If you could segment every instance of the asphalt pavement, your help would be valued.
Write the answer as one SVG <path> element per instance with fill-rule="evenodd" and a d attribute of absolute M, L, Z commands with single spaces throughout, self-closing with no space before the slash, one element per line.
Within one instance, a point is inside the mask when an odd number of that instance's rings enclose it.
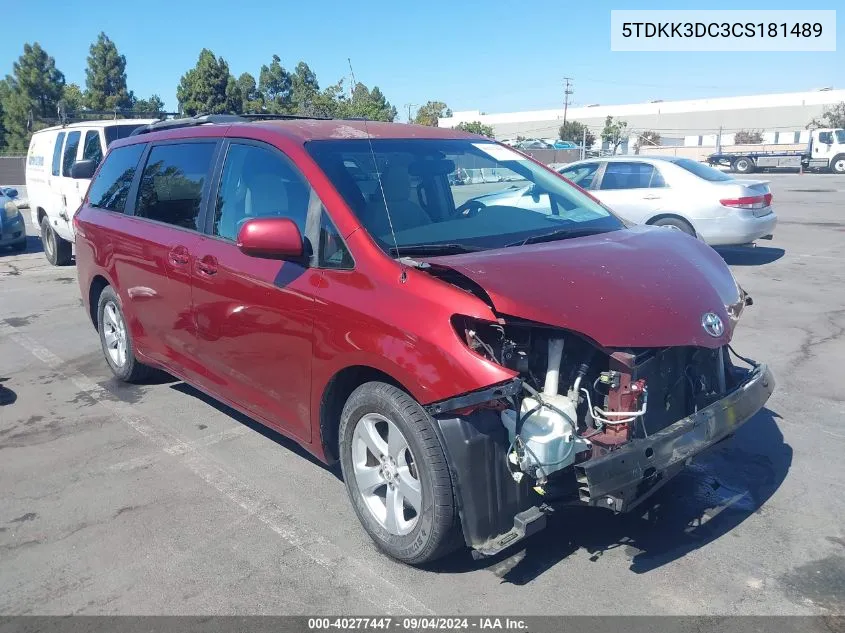
<path fill-rule="evenodd" d="M 780 221 L 773 240 L 752 249 L 729 249 L 722 253 L 755 303 L 744 314 L 733 342 L 737 352 L 771 364 L 778 386 L 768 405 L 737 436 L 697 461 L 658 495 L 647 513 L 616 518 L 606 511 L 581 509 L 556 513 L 546 530 L 505 555 L 476 562 L 465 550 L 422 570 L 395 563 L 378 552 L 358 524 L 337 471 L 318 464 L 295 445 L 180 382 L 164 377 L 146 386 L 124 386 L 110 378 L 95 331 L 82 308 L 74 267 L 51 268 L 32 229 L 27 254 L 0 254 L 0 614 L 812 614 L 845 613 L 845 389 L 842 369 L 845 347 L 845 176 L 779 174 L 770 176 Z"/>

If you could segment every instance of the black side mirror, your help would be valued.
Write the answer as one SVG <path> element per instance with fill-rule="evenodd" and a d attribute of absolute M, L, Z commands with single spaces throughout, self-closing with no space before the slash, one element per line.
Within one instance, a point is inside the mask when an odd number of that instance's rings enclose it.
<path fill-rule="evenodd" d="M 97 165 L 96 161 L 89 159 L 85 160 L 81 160 L 74 162 L 71 168 L 70 174 L 72 179 L 91 179 L 96 171 Z"/>
<path fill-rule="evenodd" d="M 18 190 L 14 188 L 6 188 L 1 190 L 0 189 L 0 194 L 2 194 L 10 198 L 16 198 L 18 195 Z"/>

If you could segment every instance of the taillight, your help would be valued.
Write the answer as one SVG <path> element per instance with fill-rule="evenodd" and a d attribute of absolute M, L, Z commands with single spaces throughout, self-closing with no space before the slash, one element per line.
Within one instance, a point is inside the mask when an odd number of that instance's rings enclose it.
<path fill-rule="evenodd" d="M 757 196 L 743 197 L 731 199 L 721 199 L 719 203 L 724 206 L 743 209 L 760 209 L 770 206 L 772 201 L 772 193 L 768 193 L 763 195 Z"/>

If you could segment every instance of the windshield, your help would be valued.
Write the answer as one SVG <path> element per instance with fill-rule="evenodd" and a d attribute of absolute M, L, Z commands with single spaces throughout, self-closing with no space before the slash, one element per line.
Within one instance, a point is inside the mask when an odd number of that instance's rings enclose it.
<path fill-rule="evenodd" d="M 139 127 L 139 124 L 133 124 L 131 125 L 119 125 L 107 126 L 104 128 L 104 132 L 107 146 L 116 140 L 129 137 L 133 131 Z"/>
<path fill-rule="evenodd" d="M 690 159 L 683 158 L 674 160 L 674 164 L 699 177 L 707 181 L 716 182 L 734 180 L 731 176 L 709 166 Z"/>
<path fill-rule="evenodd" d="M 837 144 L 845 144 L 845 130 L 841 129 L 838 129 L 834 131 L 834 133 L 836 138 Z"/>
<path fill-rule="evenodd" d="M 409 252 L 454 252 L 503 247 L 547 236 L 551 239 L 565 239 L 570 228 L 572 237 L 624 228 L 624 224 L 599 203 L 570 185 L 554 173 L 542 168 L 514 150 L 492 142 L 457 139 L 373 139 L 372 144 L 364 138 L 336 141 L 312 141 L 305 146 L 364 226 L 385 251 L 393 252 L 392 226 L 401 255 L 403 247 Z"/>

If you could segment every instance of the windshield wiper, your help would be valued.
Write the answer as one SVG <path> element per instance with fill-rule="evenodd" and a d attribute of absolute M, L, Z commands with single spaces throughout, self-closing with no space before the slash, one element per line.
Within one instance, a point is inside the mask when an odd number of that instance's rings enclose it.
<path fill-rule="evenodd" d="M 412 254 L 431 254 L 436 255 L 453 254 L 457 254 L 481 251 L 484 248 L 454 243 L 432 243 L 430 244 L 416 244 L 389 248 L 389 253 L 393 256 Z"/>
<path fill-rule="evenodd" d="M 547 233 L 530 236 L 522 240 L 506 244 L 505 247 L 523 246 L 529 244 L 586 236 L 609 232 L 615 229 L 591 227 L 581 227 L 577 228 L 570 228 L 560 229 Z"/>

